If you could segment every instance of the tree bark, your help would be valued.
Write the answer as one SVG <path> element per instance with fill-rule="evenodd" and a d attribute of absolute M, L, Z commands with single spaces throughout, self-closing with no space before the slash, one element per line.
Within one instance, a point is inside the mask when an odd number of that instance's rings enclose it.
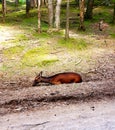
<path fill-rule="evenodd" d="M 114 7 L 113 18 L 113 22 L 115 25 L 115 1 L 114 3 Z"/>
<path fill-rule="evenodd" d="M 87 19 L 92 19 L 93 17 L 93 8 L 94 0 L 88 0 L 87 5 L 87 7 L 85 17 Z"/>
<path fill-rule="evenodd" d="M 19 3 L 19 0 L 15 0 L 15 6 L 17 7 Z"/>
<path fill-rule="evenodd" d="M 33 8 L 37 7 L 37 3 L 36 0 L 30 0 L 30 7 Z"/>
<path fill-rule="evenodd" d="M 54 27 L 53 26 L 53 1 L 52 0 L 48 0 L 48 20 L 50 28 Z"/>
<path fill-rule="evenodd" d="M 3 18 L 3 22 L 5 22 L 6 10 L 6 0 L 2 0 L 2 10 Z"/>
<path fill-rule="evenodd" d="M 26 12 L 27 18 L 29 16 L 30 6 L 30 0 L 26 0 Z"/>
<path fill-rule="evenodd" d="M 67 0 L 66 15 L 66 26 L 65 35 L 65 39 L 69 39 L 69 0 Z"/>
<path fill-rule="evenodd" d="M 41 2 L 42 1 L 38 0 L 38 33 L 41 33 L 41 15 L 40 8 Z"/>
<path fill-rule="evenodd" d="M 60 12 L 61 4 L 62 0 L 57 0 L 56 10 L 55 15 L 55 26 L 58 31 L 60 28 Z"/>
<path fill-rule="evenodd" d="M 85 31 L 84 20 L 84 10 L 85 6 L 84 8 L 85 4 L 85 0 L 80 0 L 79 2 L 80 14 L 80 21 L 79 28 L 77 29 L 84 31 Z"/>

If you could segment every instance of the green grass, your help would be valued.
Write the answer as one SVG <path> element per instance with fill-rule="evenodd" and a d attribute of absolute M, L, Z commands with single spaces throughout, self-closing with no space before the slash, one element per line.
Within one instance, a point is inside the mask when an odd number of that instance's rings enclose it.
<path fill-rule="evenodd" d="M 39 34 L 35 32 L 34 34 L 33 32 L 33 36 L 36 38 L 40 38 L 43 39 L 50 38 L 50 36 L 47 32 L 43 32 Z"/>
<path fill-rule="evenodd" d="M 1 67 L 0 65 L 0 71 L 7 71 L 8 69 L 8 68 L 4 63 Z"/>
<path fill-rule="evenodd" d="M 87 48 L 88 46 L 87 42 L 85 40 L 81 39 L 77 39 L 71 38 L 67 40 L 66 41 L 63 37 L 62 39 L 59 39 L 58 42 L 59 45 L 64 47 L 70 50 L 83 50 Z"/>
<path fill-rule="evenodd" d="M 100 19 L 104 19 L 104 21 L 109 23 L 110 21 L 111 23 L 112 17 L 113 13 L 112 15 L 112 8 L 111 11 L 109 7 L 101 6 L 102 7 L 98 6 L 98 7 L 94 9 L 93 19 L 96 21 L 99 21 Z"/>
<path fill-rule="evenodd" d="M 12 59 L 13 58 L 14 59 L 20 56 L 21 55 L 23 50 L 24 50 L 24 46 L 13 46 L 15 47 L 11 47 L 7 49 L 3 50 L 3 52 L 4 56 L 8 59 Z"/>
<path fill-rule="evenodd" d="M 115 38 L 115 33 L 110 33 L 111 38 Z"/>
<path fill-rule="evenodd" d="M 53 56 L 49 56 L 48 54 L 43 55 L 39 55 L 34 53 L 35 54 L 32 54 L 28 56 L 24 56 L 22 60 L 23 68 L 24 66 L 27 67 L 25 66 L 33 67 L 37 67 L 35 66 L 39 67 L 43 67 L 47 65 L 51 65 L 53 63 L 58 61 L 58 59 L 57 58 Z"/>
<path fill-rule="evenodd" d="M 22 61 L 23 66 L 28 66 L 32 67 L 36 66 L 41 67 L 52 64 L 53 63 L 58 61 L 57 57 L 55 56 L 50 55 L 50 53 L 48 49 L 49 48 L 39 47 L 38 48 L 34 48 L 34 49 L 28 51 L 24 54 L 21 63 Z"/>

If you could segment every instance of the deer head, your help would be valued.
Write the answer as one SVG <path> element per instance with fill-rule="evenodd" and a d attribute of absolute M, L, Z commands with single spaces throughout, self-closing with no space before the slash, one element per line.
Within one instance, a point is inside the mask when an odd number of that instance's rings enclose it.
<path fill-rule="evenodd" d="M 42 75 L 43 72 L 41 71 L 35 78 L 32 86 L 35 86 L 42 81 L 42 77 L 41 79 Z"/>

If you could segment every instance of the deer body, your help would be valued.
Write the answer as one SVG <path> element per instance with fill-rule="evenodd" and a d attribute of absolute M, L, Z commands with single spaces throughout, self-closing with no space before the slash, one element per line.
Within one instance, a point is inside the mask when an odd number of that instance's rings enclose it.
<path fill-rule="evenodd" d="M 76 73 L 71 72 L 59 73 L 55 75 L 48 77 L 46 77 L 42 76 L 42 72 L 39 72 L 41 73 L 37 76 L 36 77 L 33 83 L 33 86 L 35 86 L 40 83 L 48 83 L 54 85 L 62 84 L 67 83 L 65 84 L 70 83 L 78 83 L 82 82 L 82 79 L 80 75 Z"/>

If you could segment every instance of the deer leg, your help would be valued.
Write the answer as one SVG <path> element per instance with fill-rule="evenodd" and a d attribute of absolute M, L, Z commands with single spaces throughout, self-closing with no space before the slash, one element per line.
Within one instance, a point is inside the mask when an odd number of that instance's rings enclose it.
<path fill-rule="evenodd" d="M 54 85 L 58 85 L 62 83 L 59 81 L 54 82 L 52 84 Z"/>

